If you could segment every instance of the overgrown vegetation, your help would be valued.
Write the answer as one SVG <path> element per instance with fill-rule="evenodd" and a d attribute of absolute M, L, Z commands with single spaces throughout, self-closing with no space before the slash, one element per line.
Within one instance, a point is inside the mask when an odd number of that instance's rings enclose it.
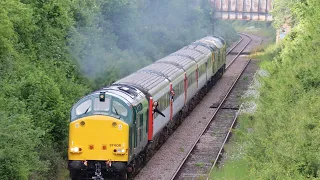
<path fill-rule="evenodd" d="M 197 39 L 212 33 L 210 9 L 207 0 L 196 1 L 190 0 L 173 0 L 169 2 L 141 0 L 95 0 L 91 1 L 71 0 L 1 0 L 0 5 L 0 138 L 0 179 L 4 180 L 15 179 L 56 179 L 64 177 L 66 169 L 65 162 L 67 151 L 68 123 L 70 109 L 73 103 L 86 93 L 124 76 L 182 47 Z M 216 23 L 226 31 L 217 33 L 231 41 L 237 36 L 234 30 L 223 23 Z"/>
<path fill-rule="evenodd" d="M 302 1 L 298 0 L 291 1 L 281 0 L 275 0 L 275 10 L 273 15 L 275 19 L 275 25 L 279 28 L 279 22 L 285 22 L 293 26 L 291 33 L 279 44 L 269 49 L 263 57 L 273 57 L 272 61 L 265 61 L 261 67 L 267 71 L 267 76 L 262 76 L 258 79 L 261 85 L 259 89 L 259 98 L 256 100 L 257 108 L 252 118 L 242 118 L 240 122 L 240 130 L 237 132 L 245 143 L 245 153 L 242 157 L 248 167 L 245 171 L 250 175 L 251 179 L 320 179 L 320 156 L 319 152 L 320 142 L 320 125 L 319 121 L 320 117 L 320 61 L 319 59 L 320 51 L 317 46 L 320 42 L 319 32 L 320 14 L 318 10 L 320 9 L 320 3 L 316 0 L 306 0 Z M 288 17 L 286 21 L 282 21 L 282 17 Z"/>
<path fill-rule="evenodd" d="M 42 2 L 27 0 L 21 2 L 16 0 L 6 0 L 0 2 L 0 17 L 1 21 L 0 30 L 0 140 L 0 179 L 47 179 L 43 177 L 55 177 L 61 163 L 61 155 L 65 152 L 69 110 L 73 102 L 89 89 L 81 83 L 81 78 L 77 73 L 69 55 L 65 38 L 73 24 L 73 19 L 70 13 L 70 1 L 50 1 Z"/>

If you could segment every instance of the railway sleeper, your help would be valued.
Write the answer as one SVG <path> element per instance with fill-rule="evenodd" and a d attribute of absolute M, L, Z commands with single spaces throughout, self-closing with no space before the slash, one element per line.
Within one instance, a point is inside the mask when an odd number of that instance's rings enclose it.
<path fill-rule="evenodd" d="M 252 53 L 250 52 L 243 52 L 245 51 L 239 52 L 241 53 L 239 54 L 240 53 L 236 51 L 228 53 L 231 55 L 238 55 L 238 54 L 241 55 L 249 55 Z"/>

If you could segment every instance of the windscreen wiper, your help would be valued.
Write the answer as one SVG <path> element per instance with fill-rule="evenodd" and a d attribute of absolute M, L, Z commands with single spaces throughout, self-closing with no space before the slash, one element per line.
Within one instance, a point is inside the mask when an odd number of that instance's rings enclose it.
<path fill-rule="evenodd" d="M 86 114 L 91 107 L 91 104 L 86 110 L 84 114 Z"/>
<path fill-rule="evenodd" d="M 116 115 L 118 115 L 119 117 L 119 115 L 115 107 L 113 107 L 116 113 Z"/>

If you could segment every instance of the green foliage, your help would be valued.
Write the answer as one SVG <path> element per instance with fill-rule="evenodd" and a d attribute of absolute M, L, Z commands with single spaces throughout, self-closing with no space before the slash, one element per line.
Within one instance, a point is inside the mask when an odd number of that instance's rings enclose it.
<path fill-rule="evenodd" d="M 273 3 L 273 9 L 271 13 L 274 18 L 274 22 L 273 23 L 275 27 L 275 28 L 279 28 L 283 25 L 287 23 L 291 25 L 294 25 L 300 19 L 298 18 L 297 18 L 293 12 L 293 9 L 301 2 L 305 0 L 286 0 L 288 1 L 280 0 L 274 0 Z"/>
<path fill-rule="evenodd" d="M 226 163 L 222 169 L 214 169 L 210 177 L 212 177 L 209 179 L 220 180 L 226 180 L 224 179 L 231 180 L 245 180 L 254 179 L 249 177 L 248 178 L 249 173 L 248 162 L 245 161 L 245 159 L 239 159 L 235 160 L 230 160 Z"/>
<path fill-rule="evenodd" d="M 319 58 L 320 52 L 315 46 L 320 40 L 318 35 L 320 32 L 319 28 L 315 28 L 320 22 L 320 15 L 317 10 L 320 8 L 319 2 L 314 0 L 308 0 L 301 2 L 296 2 L 292 4 L 295 8 L 289 9 L 296 19 L 295 23 L 295 27 L 290 35 L 277 48 L 271 49 L 275 55 L 273 62 L 266 62 L 261 66 L 268 71 L 269 76 L 259 78 L 262 85 L 260 89 L 260 96 L 257 102 L 258 106 L 257 110 L 254 116 L 254 123 L 244 127 L 253 129 L 253 131 L 247 135 L 248 144 L 247 155 L 252 175 L 258 179 L 300 179 L 313 178 L 318 179 L 320 176 L 319 141 L 320 128 L 319 123 L 320 113 L 320 93 L 319 89 L 320 85 L 320 62 Z"/>
<path fill-rule="evenodd" d="M 0 175 L 1 179 L 7 180 L 12 179 L 28 179 L 31 171 L 41 171 L 40 167 L 44 165 L 45 168 L 45 162 L 40 162 L 39 158 L 34 150 L 39 145 L 40 141 L 39 137 L 45 133 L 39 128 L 35 128 L 32 122 L 32 116 L 26 112 L 26 106 L 16 98 L 11 99 L 7 99 L 2 96 L 0 98 L 0 114 L 1 118 L 0 125 L 0 147 Z"/>
<path fill-rule="evenodd" d="M 56 179 L 55 171 L 61 162 L 62 158 L 62 150 L 66 150 L 66 145 L 69 110 L 74 101 L 89 89 L 81 84 L 82 78 L 77 72 L 77 68 L 73 64 L 69 55 L 67 43 L 65 38 L 73 24 L 73 19 L 69 14 L 70 1 L 48 1 L 44 3 L 39 1 L 30 1 L 6 0 L 0 2 L 0 15 L 1 19 L 0 34 L 0 115 L 0 179 Z"/>
<path fill-rule="evenodd" d="M 320 4 L 318 0 L 300 0 L 294 1 L 276 0 L 274 13 L 275 23 L 283 23 L 283 13 L 287 16 L 294 28 L 282 42 L 268 49 L 264 57 L 270 59 L 262 63 L 261 67 L 267 72 L 265 76 L 259 77 L 259 82 L 261 86 L 259 89 L 259 97 L 255 101 L 257 108 L 252 118 L 245 117 L 241 118 L 238 134 L 241 138 L 242 143 L 245 144 L 245 154 L 242 159 L 247 162 L 250 172 L 250 177 L 254 177 L 254 179 L 320 179 L 320 154 L 319 150 L 320 144 L 320 125 L 319 121 L 320 117 L 320 51 L 318 47 L 320 40 L 319 34 L 320 14 L 318 10 L 320 9 Z"/>

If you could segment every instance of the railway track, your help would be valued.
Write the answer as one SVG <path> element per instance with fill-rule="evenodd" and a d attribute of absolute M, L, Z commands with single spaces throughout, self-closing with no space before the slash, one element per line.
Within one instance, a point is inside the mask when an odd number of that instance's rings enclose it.
<path fill-rule="evenodd" d="M 244 37 L 240 36 L 240 40 L 226 52 L 226 56 L 227 55 L 231 54 L 229 53 L 232 52 L 234 48 L 238 46 L 238 44 L 242 42 L 243 40 L 243 38 Z M 239 35 L 240 35 L 240 34 L 239 33 Z"/>
<path fill-rule="evenodd" d="M 214 113 L 206 127 L 193 145 L 192 149 L 188 153 L 184 160 L 178 168 L 171 178 L 171 180 L 176 179 L 194 179 L 206 177 L 218 160 L 224 146 L 229 136 L 231 130 L 235 122 L 237 116 L 238 108 L 236 104 L 232 107 L 224 108 L 223 106 L 239 79 L 251 60 L 248 60 L 241 72 L 237 78 L 229 89 L 222 101 L 216 109 L 215 113 Z"/>
<path fill-rule="evenodd" d="M 228 68 L 225 74 L 214 88 L 206 96 L 180 126 L 162 146 L 148 163 L 134 179 L 136 180 L 143 179 L 196 179 L 200 177 L 206 178 L 208 173 L 212 168 L 212 165 L 216 163 L 221 152 L 230 130 L 235 121 L 235 116 L 238 109 L 238 105 L 232 105 L 231 100 L 228 104 L 224 102 L 228 100 L 229 94 L 245 68 L 250 62 L 242 57 L 243 52 L 252 42 L 251 36 L 245 34 L 241 34 L 241 39 L 237 42 L 235 46 L 228 51 L 227 62 Z M 236 61 L 237 57 L 244 61 Z"/>
<path fill-rule="evenodd" d="M 230 61 L 227 60 L 226 64 L 227 62 L 226 70 L 232 65 L 234 61 L 238 58 L 248 45 L 252 42 L 252 38 L 246 34 L 242 33 L 239 33 L 240 37 L 241 35 L 241 40 L 227 52 L 227 54 L 230 58 L 232 60 Z M 234 53 L 231 53 L 232 52 Z"/>

